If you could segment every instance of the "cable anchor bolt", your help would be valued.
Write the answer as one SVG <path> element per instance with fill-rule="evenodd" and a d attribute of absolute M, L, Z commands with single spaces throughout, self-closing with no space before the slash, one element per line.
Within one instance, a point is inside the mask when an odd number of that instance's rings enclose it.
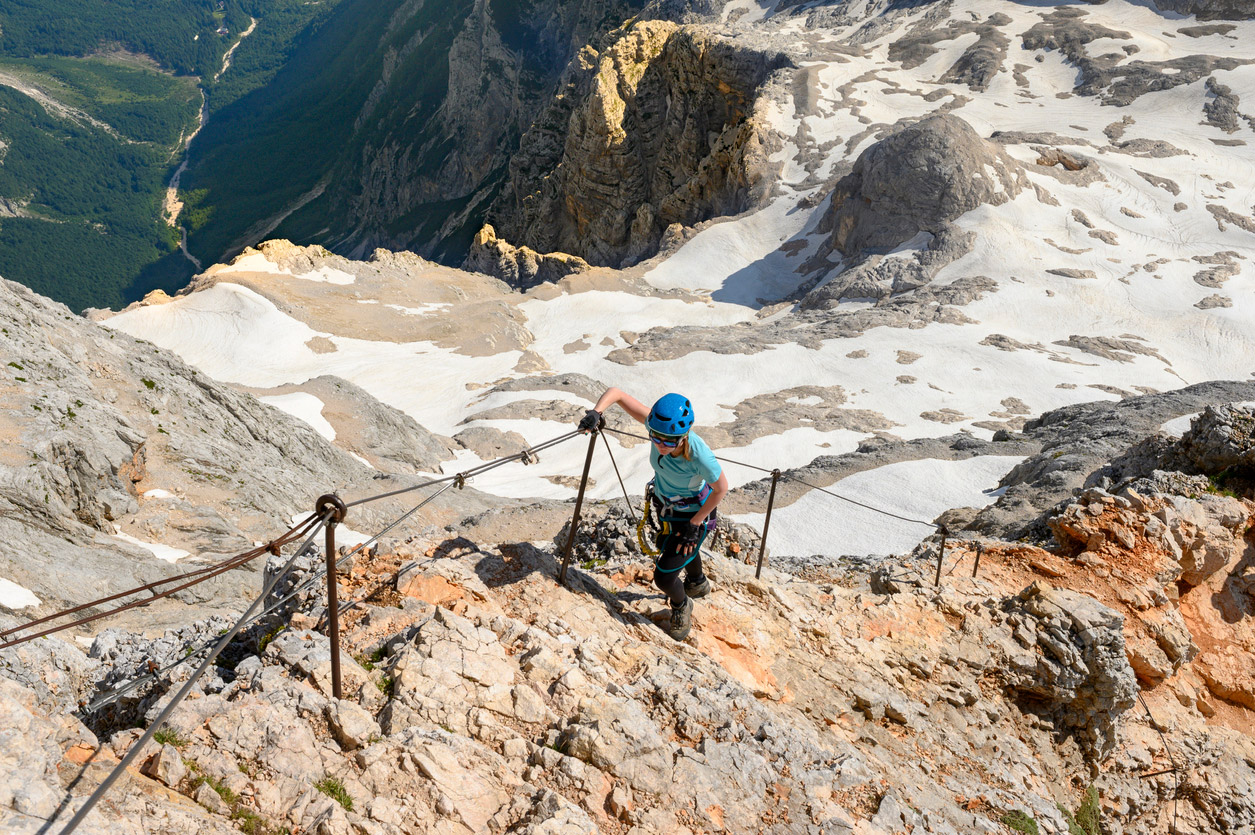
<path fill-rule="evenodd" d="M 332 492 L 319 497 L 315 504 L 315 514 L 319 516 L 327 516 L 327 524 L 340 524 L 347 515 L 347 507 L 341 498 Z"/>

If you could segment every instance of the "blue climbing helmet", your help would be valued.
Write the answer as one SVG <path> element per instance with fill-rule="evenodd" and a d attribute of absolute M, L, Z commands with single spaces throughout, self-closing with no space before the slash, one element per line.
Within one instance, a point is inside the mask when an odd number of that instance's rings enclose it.
<path fill-rule="evenodd" d="M 655 402 L 650 411 L 647 422 L 648 429 L 657 434 L 676 437 L 682 436 L 688 433 L 695 421 L 692 405 L 688 398 L 676 393 L 668 393 Z"/>

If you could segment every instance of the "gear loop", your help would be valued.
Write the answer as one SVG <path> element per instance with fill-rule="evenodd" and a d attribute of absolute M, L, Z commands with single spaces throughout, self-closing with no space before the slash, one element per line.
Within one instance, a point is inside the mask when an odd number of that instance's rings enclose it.
<path fill-rule="evenodd" d="M 347 507 L 341 498 L 337 494 L 329 493 L 319 497 L 315 504 L 315 513 L 320 516 L 327 515 L 327 524 L 337 524 L 342 523 L 347 514 Z"/>

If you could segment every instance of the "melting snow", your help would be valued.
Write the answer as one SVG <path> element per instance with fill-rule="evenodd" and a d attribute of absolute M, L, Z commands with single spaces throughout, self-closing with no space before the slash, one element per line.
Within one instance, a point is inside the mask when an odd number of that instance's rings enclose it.
<path fill-rule="evenodd" d="M 42 601 L 33 593 L 24 587 L 4 578 L 0 578 L 0 606 L 12 610 L 41 606 Z"/>
<path fill-rule="evenodd" d="M 113 537 L 128 543 L 135 545 L 152 553 L 156 558 L 174 564 L 181 558 L 191 555 L 187 551 L 155 543 L 146 542 L 123 532 L 116 524 Z"/>
<path fill-rule="evenodd" d="M 295 392 L 287 394 L 258 397 L 260 401 L 275 407 L 305 422 L 315 429 L 320 435 L 329 441 L 334 441 L 336 437 L 335 429 L 322 415 L 324 404 L 317 396 L 303 392 Z"/>
<path fill-rule="evenodd" d="M 1024 458 L 1008 456 L 985 456 L 956 461 L 930 459 L 897 463 L 849 476 L 825 489 L 905 517 L 928 521 L 949 508 L 964 506 L 982 507 L 993 502 L 998 480 Z M 767 547 L 775 554 L 805 556 L 820 554 L 832 556 L 904 553 L 933 532 L 929 527 L 879 514 L 813 490 L 791 505 L 774 509 Z M 747 514 L 732 517 L 761 529 L 765 514 Z"/>

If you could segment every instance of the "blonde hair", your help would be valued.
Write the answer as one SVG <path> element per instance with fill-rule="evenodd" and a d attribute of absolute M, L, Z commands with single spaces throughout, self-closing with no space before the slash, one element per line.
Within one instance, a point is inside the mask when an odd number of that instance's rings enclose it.
<path fill-rule="evenodd" d="M 688 434 L 685 434 L 679 441 L 676 448 L 676 453 L 682 456 L 685 460 L 692 461 L 692 451 L 689 444 Z"/>

